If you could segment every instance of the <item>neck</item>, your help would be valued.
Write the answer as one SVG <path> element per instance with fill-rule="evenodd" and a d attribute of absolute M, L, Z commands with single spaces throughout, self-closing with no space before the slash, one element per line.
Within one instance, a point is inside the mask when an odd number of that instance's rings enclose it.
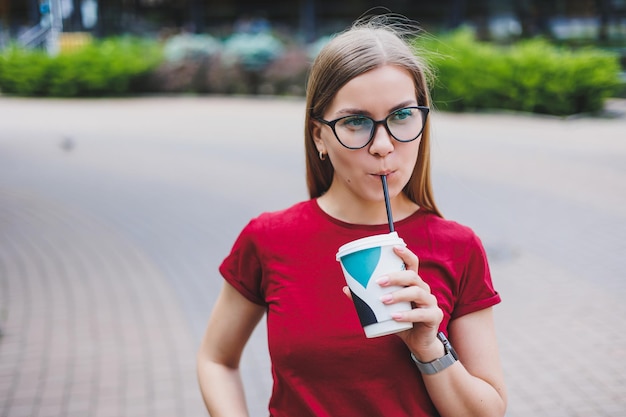
<path fill-rule="evenodd" d="M 318 203 L 321 209 L 329 215 L 339 220 L 352 224 L 375 225 L 384 224 L 388 223 L 387 211 L 384 200 L 377 201 L 355 200 L 346 201 L 346 199 L 338 198 L 332 194 L 330 191 L 318 198 Z M 410 200 L 404 193 L 403 192 L 391 199 L 391 208 L 394 221 L 398 221 L 408 217 L 417 211 L 419 206 Z"/>

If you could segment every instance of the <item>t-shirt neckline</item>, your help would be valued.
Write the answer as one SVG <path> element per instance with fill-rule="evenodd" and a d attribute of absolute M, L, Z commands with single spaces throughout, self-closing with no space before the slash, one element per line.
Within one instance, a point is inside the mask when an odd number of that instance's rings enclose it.
<path fill-rule="evenodd" d="M 389 230 L 387 223 L 381 224 L 372 224 L 374 225 L 350 223 L 336 218 L 325 212 L 320 206 L 317 198 L 311 200 L 313 210 L 332 223 L 346 229 L 353 229 L 384 232 Z M 421 215 L 426 212 L 420 206 L 415 212 L 403 219 L 398 221 L 394 221 L 394 226 L 400 226 L 406 222 L 410 222 Z"/>

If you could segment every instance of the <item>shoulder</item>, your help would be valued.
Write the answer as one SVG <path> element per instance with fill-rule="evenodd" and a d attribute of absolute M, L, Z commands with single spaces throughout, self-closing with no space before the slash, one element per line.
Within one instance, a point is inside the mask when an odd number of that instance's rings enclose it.
<path fill-rule="evenodd" d="M 241 252 L 258 254 L 266 250 L 269 245 L 282 241 L 288 241 L 299 235 L 299 226 L 302 222 L 302 216 L 313 210 L 309 201 L 303 201 L 283 210 L 264 212 L 253 218 L 248 222 L 240 232 L 233 246 L 231 252 L 236 253 Z"/>
<path fill-rule="evenodd" d="M 425 225 L 425 229 L 431 238 L 435 238 L 449 243 L 468 244 L 466 243 L 479 241 L 479 238 L 472 228 L 453 220 L 443 218 L 431 213 L 427 213 L 424 217 Z"/>
<path fill-rule="evenodd" d="M 315 200 L 307 200 L 295 204 L 287 208 L 275 211 L 265 212 L 250 220 L 249 224 L 246 226 L 245 230 L 252 233 L 277 232 L 281 230 L 288 231 L 298 228 L 307 223 L 319 217 L 315 208 Z"/>
<path fill-rule="evenodd" d="M 241 232 L 234 245 L 235 250 L 244 250 L 252 253 L 261 260 L 265 261 L 269 259 L 282 256 L 306 245 L 312 245 L 315 237 L 319 238 L 319 231 L 324 221 L 323 216 L 320 215 L 314 200 L 301 202 L 282 210 L 265 212 L 250 220 Z"/>
<path fill-rule="evenodd" d="M 399 226 L 398 231 L 410 248 L 414 249 L 419 256 L 434 259 L 459 262 L 475 256 L 483 256 L 484 249 L 481 241 L 472 228 L 453 220 L 443 218 L 429 212 L 422 212 L 408 223 Z"/>

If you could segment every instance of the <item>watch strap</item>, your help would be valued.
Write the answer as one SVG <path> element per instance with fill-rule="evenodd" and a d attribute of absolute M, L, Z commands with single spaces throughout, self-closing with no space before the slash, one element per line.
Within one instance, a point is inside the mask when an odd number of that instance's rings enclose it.
<path fill-rule="evenodd" d="M 459 360 L 456 353 L 442 331 L 437 336 L 439 340 L 443 343 L 445 352 L 444 356 L 441 357 L 430 362 L 422 362 L 417 359 L 413 353 L 411 353 L 411 357 L 414 362 L 421 373 L 428 375 L 432 375 L 444 370 Z"/>

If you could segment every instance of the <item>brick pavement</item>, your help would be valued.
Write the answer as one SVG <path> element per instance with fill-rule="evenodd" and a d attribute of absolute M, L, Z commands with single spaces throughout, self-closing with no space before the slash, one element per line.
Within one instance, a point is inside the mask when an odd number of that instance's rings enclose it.
<path fill-rule="evenodd" d="M 294 100 L 190 98 L 77 101 L 0 99 L 0 330 L 0 417 L 107 416 L 206 416 L 195 381 L 195 350 L 220 283 L 215 269 L 246 220 L 260 211 L 280 208 L 305 197 L 301 150 L 302 101 Z M 622 117 L 559 119 L 506 114 L 433 115 L 435 188 L 445 214 L 471 226 L 481 235 L 490 255 L 495 283 L 505 302 L 496 309 L 501 350 L 510 393 L 509 416 L 626 416 L 626 305 L 625 254 L 626 244 L 626 108 L 618 101 L 614 110 Z M 271 382 L 263 326 L 259 326 L 244 356 L 242 369 L 252 416 L 262 416 Z M 260 121 L 280 115 L 285 125 L 259 128 L 246 113 L 246 124 L 237 119 L 242 108 L 252 109 Z"/>
<path fill-rule="evenodd" d="M 193 352 L 194 340 L 176 302 L 172 297 L 161 273 L 141 249 L 89 214 L 47 201 L 32 193 L 3 188 L 0 192 L 2 243 L 0 247 L 0 263 L 2 278 L 2 328 L 4 335 L 0 344 L 0 415 L 13 417 L 56 416 L 171 416 L 202 415 L 198 403 L 188 394 L 195 390 Z"/>

